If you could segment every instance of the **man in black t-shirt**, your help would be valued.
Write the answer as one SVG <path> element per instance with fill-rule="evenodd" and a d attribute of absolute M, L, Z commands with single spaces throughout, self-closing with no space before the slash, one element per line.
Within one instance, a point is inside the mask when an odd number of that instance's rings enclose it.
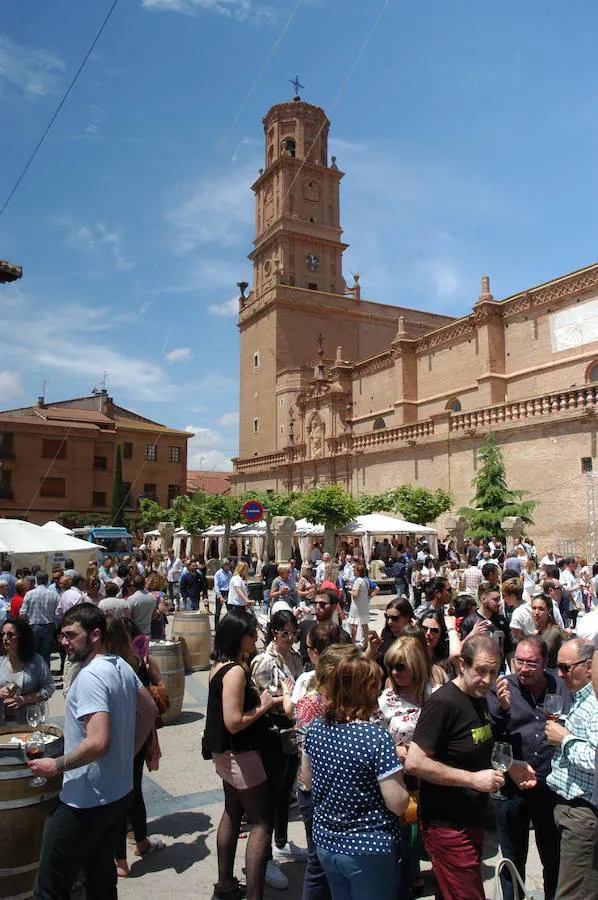
<path fill-rule="evenodd" d="M 263 606 L 263 610 L 264 614 L 269 614 L 270 600 L 270 591 L 274 580 L 278 575 L 278 569 L 275 563 L 275 555 L 269 555 L 268 562 L 263 566 L 260 574 L 261 578 L 264 583 Z"/>
<path fill-rule="evenodd" d="M 464 619 L 461 625 L 460 634 L 462 641 L 473 631 L 474 635 L 485 634 L 492 637 L 499 646 L 501 657 L 501 669 L 503 668 L 506 656 L 512 653 L 512 638 L 509 626 L 505 617 L 500 611 L 500 588 L 488 581 L 484 581 L 479 586 L 478 590 L 479 608 Z"/>
<path fill-rule="evenodd" d="M 419 806 L 424 844 L 433 864 L 441 896 L 455 900 L 484 900 L 485 896 L 481 873 L 481 859 L 488 794 L 504 785 L 504 776 L 490 767 L 493 744 L 492 730 L 486 697 L 499 672 L 500 652 L 497 644 L 490 636 L 473 636 L 462 645 L 459 676 L 436 691 L 424 705 L 406 758 L 405 771 L 421 779 Z M 520 787 L 535 786 L 533 771 L 527 764 L 518 764 L 509 772 Z"/>

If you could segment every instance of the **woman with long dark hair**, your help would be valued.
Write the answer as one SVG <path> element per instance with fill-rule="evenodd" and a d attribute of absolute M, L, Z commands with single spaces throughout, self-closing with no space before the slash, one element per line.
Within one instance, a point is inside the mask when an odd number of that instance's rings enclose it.
<path fill-rule="evenodd" d="M 444 669 L 451 679 L 458 674 L 458 661 L 461 649 L 461 641 L 457 634 L 453 618 L 445 616 L 441 610 L 435 610 L 431 609 L 424 614 L 419 621 L 419 625 L 424 635 L 433 663 Z"/>
<path fill-rule="evenodd" d="M 267 726 L 263 716 L 282 703 L 282 697 L 275 698 L 267 688 L 259 694 L 250 674 L 249 661 L 255 652 L 257 636 L 256 619 L 242 607 L 228 612 L 220 621 L 215 632 L 203 748 L 204 755 L 213 759 L 216 771 L 223 781 L 225 804 L 217 835 L 218 873 L 219 879 L 214 889 L 214 896 L 221 900 L 262 900 L 272 832 L 272 820 L 269 787 L 261 753 L 264 745 Z M 241 885 L 234 876 L 234 863 L 243 813 L 250 819 L 252 826 L 246 849 L 245 866 L 247 886 Z"/>
<path fill-rule="evenodd" d="M 54 683 L 48 667 L 41 655 L 35 652 L 35 635 L 30 625 L 22 619 L 7 618 L 2 625 L 2 654 L 0 658 L 0 723 L 25 723 L 27 706 L 34 703 L 46 702 L 54 691 Z"/>

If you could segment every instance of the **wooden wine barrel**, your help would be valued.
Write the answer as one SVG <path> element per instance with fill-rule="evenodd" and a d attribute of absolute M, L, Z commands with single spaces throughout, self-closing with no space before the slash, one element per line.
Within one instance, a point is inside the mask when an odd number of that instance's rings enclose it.
<path fill-rule="evenodd" d="M 168 710 L 161 717 L 164 725 L 176 724 L 182 709 L 185 686 L 185 680 L 182 647 L 179 641 L 151 641 L 149 652 L 160 668 L 161 676 L 167 692 L 170 704 Z"/>
<path fill-rule="evenodd" d="M 186 671 L 200 671 L 209 668 L 210 663 L 209 659 L 212 645 L 210 621 L 207 613 L 196 611 L 177 611 L 174 615 L 172 625 L 172 639 L 184 641 L 183 654 Z M 189 657 L 185 658 L 185 648 Z"/>
<path fill-rule="evenodd" d="M 25 900 L 32 897 L 40 855 L 43 827 L 47 816 L 55 803 L 61 787 L 62 774 L 50 779 L 41 787 L 31 787 L 29 783 L 34 776 L 25 763 L 23 751 L 20 746 L 10 743 L 11 736 L 31 733 L 34 729 L 27 725 L 12 725 L 0 727 L 0 857 L 0 897 L 4 900 Z M 62 755 L 64 751 L 63 735 L 61 729 L 51 724 L 44 727 L 45 734 L 55 734 L 56 740 L 46 746 L 46 755 L 54 757 Z"/>

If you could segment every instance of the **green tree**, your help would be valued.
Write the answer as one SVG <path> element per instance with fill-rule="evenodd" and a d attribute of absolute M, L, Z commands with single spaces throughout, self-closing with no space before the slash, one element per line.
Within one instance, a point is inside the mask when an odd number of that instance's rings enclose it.
<path fill-rule="evenodd" d="M 334 552 L 334 530 L 352 520 L 358 513 L 358 503 L 352 495 L 345 492 L 339 484 L 332 484 L 322 487 L 314 488 L 299 496 L 293 506 L 299 518 L 303 517 L 314 523 L 322 523 L 325 527 L 325 549 L 329 552 Z"/>
<path fill-rule="evenodd" d="M 505 535 L 502 526 L 503 518 L 511 516 L 518 516 L 527 524 L 533 524 L 532 514 L 537 502 L 525 498 L 529 492 L 518 490 L 510 490 L 507 484 L 504 457 L 492 430 L 482 445 L 478 448 L 477 457 L 481 464 L 472 482 L 475 492 L 470 508 L 462 508 L 458 512 L 468 518 L 469 525 L 467 535 L 475 540 L 495 536 L 504 541 Z"/>
<path fill-rule="evenodd" d="M 174 522 L 174 515 L 172 509 L 164 509 L 155 501 L 148 498 L 143 498 L 140 503 L 140 510 L 142 522 L 145 529 L 154 529 L 158 523 L 162 521 L 169 522 Z"/>
<path fill-rule="evenodd" d="M 414 487 L 410 485 L 403 485 L 382 496 L 387 505 L 380 507 L 399 514 L 407 521 L 422 525 L 427 525 L 433 522 L 443 513 L 448 511 L 452 508 L 454 500 L 451 494 L 440 487 L 433 491 L 423 487 Z"/>
<path fill-rule="evenodd" d="M 110 524 L 115 527 L 126 527 L 125 512 L 125 507 L 127 495 L 122 476 L 122 460 L 120 444 L 116 445 L 112 495 L 110 514 Z"/>

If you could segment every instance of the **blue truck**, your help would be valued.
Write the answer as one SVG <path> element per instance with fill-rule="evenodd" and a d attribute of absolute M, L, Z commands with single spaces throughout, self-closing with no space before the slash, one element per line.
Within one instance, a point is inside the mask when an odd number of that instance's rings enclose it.
<path fill-rule="evenodd" d="M 119 559 L 132 555 L 134 551 L 133 544 L 133 537 L 124 527 L 100 526 L 84 526 L 86 527 L 73 529 L 74 535 L 95 544 L 101 545 L 104 549 L 100 554 L 102 562 L 107 555 Z"/>

